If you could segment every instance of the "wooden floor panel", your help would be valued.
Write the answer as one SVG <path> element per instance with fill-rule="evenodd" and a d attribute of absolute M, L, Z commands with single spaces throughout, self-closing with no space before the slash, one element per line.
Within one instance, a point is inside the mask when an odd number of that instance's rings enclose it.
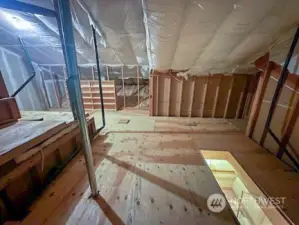
<path fill-rule="evenodd" d="M 235 224 L 234 218 L 227 207 L 222 213 L 213 213 L 208 210 L 206 204 L 207 196 L 221 191 L 199 151 L 204 150 L 230 151 L 247 173 L 262 189 L 269 196 L 283 196 L 287 198 L 285 205 L 285 213 L 297 223 L 299 219 L 296 207 L 299 202 L 296 191 L 299 187 L 299 176 L 290 171 L 289 167 L 259 147 L 240 132 L 228 132 L 224 129 L 221 134 L 218 129 L 222 126 L 228 126 L 224 121 L 208 120 L 200 119 L 203 124 L 219 127 L 214 131 L 211 127 L 209 133 L 194 132 L 190 133 L 172 133 L 173 129 L 178 129 L 182 124 L 182 120 L 169 120 L 171 129 L 161 123 L 161 118 L 156 120 L 143 115 L 144 122 L 141 130 L 140 126 L 141 116 L 134 122 L 134 116 L 125 115 L 131 120 L 128 125 L 119 126 L 116 121 L 111 121 L 109 129 L 106 135 L 102 135 L 93 142 L 94 159 L 96 167 L 96 174 L 100 195 L 95 199 L 89 198 L 90 193 L 83 155 L 79 155 L 67 166 L 62 174 L 57 178 L 32 207 L 31 212 L 21 224 L 142 224 Z M 163 133 L 155 130 L 158 126 L 162 131 L 164 129 Z M 113 132 L 113 125 L 117 127 Z"/>

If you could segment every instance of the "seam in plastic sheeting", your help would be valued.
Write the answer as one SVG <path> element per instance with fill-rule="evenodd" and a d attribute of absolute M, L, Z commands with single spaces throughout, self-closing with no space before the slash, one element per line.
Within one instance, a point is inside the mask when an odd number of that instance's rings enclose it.
<path fill-rule="evenodd" d="M 143 12 L 143 21 L 145 29 L 146 35 L 146 42 L 147 54 L 149 65 L 149 70 L 152 69 L 153 64 L 152 62 L 151 53 L 150 55 L 151 44 L 149 30 L 148 23 L 148 19 L 146 5 L 144 1 L 146 0 L 141 0 Z"/>

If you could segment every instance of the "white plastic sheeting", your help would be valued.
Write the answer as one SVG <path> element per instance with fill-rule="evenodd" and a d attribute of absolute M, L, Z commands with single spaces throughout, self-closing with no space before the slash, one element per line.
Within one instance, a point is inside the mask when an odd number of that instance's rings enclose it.
<path fill-rule="evenodd" d="M 20 56 L 14 53 L 0 47 L 0 70 L 2 74 L 7 88 L 10 95 L 12 95 L 32 74 L 28 72 L 26 65 L 23 60 Z M 25 88 L 16 96 L 16 100 L 20 109 L 23 110 L 43 110 L 47 109 L 46 98 L 44 91 L 42 87 L 42 82 L 39 68 L 34 64 L 36 75 L 31 82 L 27 84 Z M 13 62 L 13 66 L 8 62 Z"/>
<path fill-rule="evenodd" d="M 90 24 L 96 26 L 99 42 L 99 48 L 101 64 L 113 66 L 125 66 L 139 65 L 144 76 L 148 75 L 149 68 L 156 69 L 162 69 L 187 70 L 189 74 L 197 75 L 219 73 L 245 73 L 255 72 L 252 62 L 270 50 L 271 59 L 279 63 L 283 62 L 293 37 L 296 26 L 299 21 L 299 0 L 174 0 L 70 0 L 73 18 L 75 37 L 79 64 L 95 64 L 95 59 L 93 49 L 93 42 Z M 40 42 L 51 47 L 51 50 L 38 48 L 37 54 L 47 51 L 48 59 L 42 64 L 63 64 L 60 43 L 55 19 L 34 15 L 21 15 L 25 18 L 36 24 L 36 32 L 41 34 L 41 38 L 32 37 L 25 31 L 21 34 L 32 44 Z M 52 1 L 48 0 L 21 0 L 25 2 L 53 9 Z"/>
<path fill-rule="evenodd" d="M 162 69 L 188 70 L 192 74 L 222 73 L 241 72 L 251 72 L 253 67 L 251 63 L 266 52 L 270 50 L 273 59 L 279 62 L 283 61 L 289 48 L 290 42 L 294 34 L 295 27 L 299 20 L 299 14 L 297 10 L 299 7 L 299 1 L 295 0 L 290 0 L 286 1 L 280 0 L 245 0 L 241 1 L 235 0 L 169 0 L 165 1 L 153 0 L 146 0 L 147 8 L 148 20 L 151 44 L 151 59 L 153 64 L 153 68 Z M 282 35 L 285 40 L 281 42 Z M 286 31 L 289 35 L 284 35 Z"/>

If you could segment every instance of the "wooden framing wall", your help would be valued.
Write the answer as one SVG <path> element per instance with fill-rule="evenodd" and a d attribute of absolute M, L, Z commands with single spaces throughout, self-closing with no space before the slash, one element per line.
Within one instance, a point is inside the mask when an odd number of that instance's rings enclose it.
<path fill-rule="evenodd" d="M 275 109 L 270 127 L 278 138 L 288 150 L 293 157 L 299 161 L 299 143 L 298 139 L 299 133 L 299 121 L 297 120 L 299 113 L 299 78 L 297 75 L 289 73 L 288 77 L 282 89 L 277 105 Z M 268 134 L 263 138 L 263 132 L 272 100 L 277 84 L 277 82 L 280 76 L 281 68 L 280 66 L 273 62 L 269 62 L 262 68 L 264 71 L 259 78 L 257 90 L 250 115 L 246 133 L 248 136 L 276 155 L 279 149 L 278 145 L 272 137 L 272 136 Z M 283 160 L 293 165 L 289 158 L 284 155 Z"/>
<path fill-rule="evenodd" d="M 81 85 L 83 100 L 85 111 L 92 111 L 101 109 L 101 101 L 99 91 L 99 84 L 98 80 L 81 80 Z M 118 110 L 118 107 L 116 95 L 115 81 L 113 80 L 109 80 L 111 81 L 102 81 L 103 93 L 104 106 L 105 110 Z"/>
<path fill-rule="evenodd" d="M 200 76 L 189 77 L 187 81 L 185 78 L 179 77 L 174 74 L 150 74 L 150 116 L 157 116 L 190 117 L 204 117 L 227 118 L 242 118 L 247 116 L 250 109 L 253 94 L 255 90 L 256 81 L 255 76 L 241 74 L 229 76 L 222 75 Z"/>

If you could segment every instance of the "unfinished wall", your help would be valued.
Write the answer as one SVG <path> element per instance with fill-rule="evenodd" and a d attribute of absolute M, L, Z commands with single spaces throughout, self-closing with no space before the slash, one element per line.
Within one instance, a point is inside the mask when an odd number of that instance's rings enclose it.
<path fill-rule="evenodd" d="M 10 95 L 12 95 L 31 75 L 28 70 L 21 56 L 18 55 L 3 48 L 0 48 L 0 69 L 7 88 Z M 47 106 L 44 92 L 42 89 L 42 83 L 40 75 L 40 70 L 35 64 L 36 76 L 16 97 L 17 102 L 20 110 L 43 110 L 47 109 Z"/>
<path fill-rule="evenodd" d="M 197 76 L 189 77 L 187 81 L 184 77 L 179 77 L 174 74 L 152 74 L 150 77 L 150 115 L 157 116 L 196 117 L 236 118 L 243 118 L 247 116 L 250 109 L 250 104 L 254 90 L 255 80 L 255 76 L 241 74 L 230 76 L 221 75 L 201 76 Z"/>
<path fill-rule="evenodd" d="M 285 132 L 288 125 L 289 120 L 295 105 L 298 100 L 298 78 L 295 76 L 289 77 L 283 88 L 276 107 L 270 127 L 277 137 L 281 140 Z M 268 82 L 266 87 L 265 94 L 263 98 L 262 103 L 254 130 L 253 135 L 253 140 L 260 142 L 265 124 L 276 87 L 278 78 L 280 74 L 276 71 L 272 71 Z M 287 148 L 292 155 L 299 161 L 299 121 L 297 120 L 288 145 L 287 144 Z M 279 148 L 278 144 L 274 140 L 271 135 L 267 134 L 264 144 L 264 148 L 265 147 L 276 155 Z M 288 162 L 291 163 L 284 153 L 283 159 Z"/>

